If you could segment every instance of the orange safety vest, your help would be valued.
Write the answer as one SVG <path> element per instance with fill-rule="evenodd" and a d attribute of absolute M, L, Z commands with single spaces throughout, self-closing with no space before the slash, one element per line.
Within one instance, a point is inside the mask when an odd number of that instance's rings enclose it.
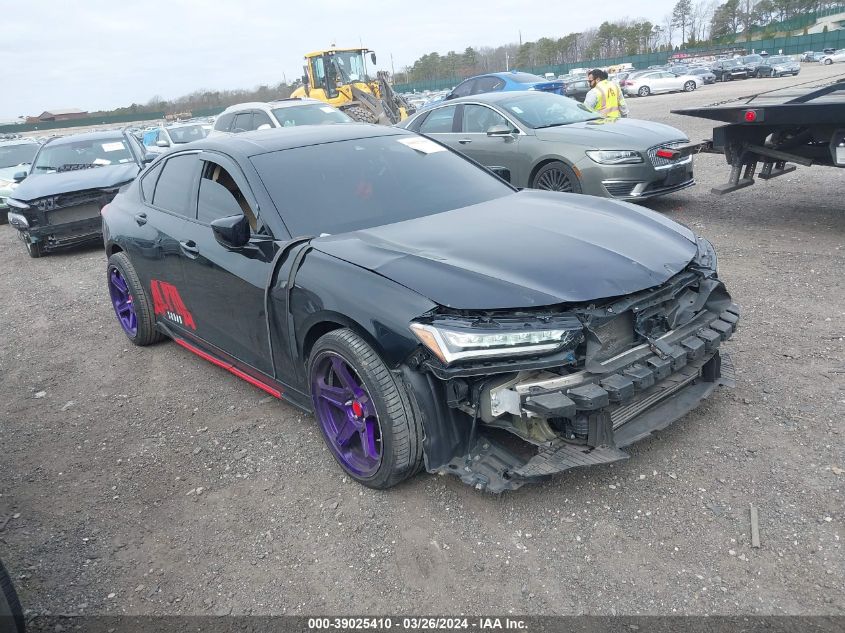
<path fill-rule="evenodd" d="M 619 97 L 618 88 L 612 83 L 607 80 L 603 80 L 595 85 L 599 93 L 599 100 L 596 107 L 597 111 L 607 118 L 613 119 L 620 118 L 621 114 L 619 106 Z"/>

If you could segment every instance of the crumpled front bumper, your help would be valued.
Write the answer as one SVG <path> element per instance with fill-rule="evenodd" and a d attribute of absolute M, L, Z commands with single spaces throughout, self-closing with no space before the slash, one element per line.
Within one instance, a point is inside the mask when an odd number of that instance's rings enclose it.
<path fill-rule="evenodd" d="M 720 345 L 735 332 L 739 318 L 739 307 L 734 304 L 720 314 L 705 311 L 687 324 L 665 335 L 650 345 L 641 345 L 583 371 L 565 376 L 555 374 L 503 384 L 489 391 L 489 401 L 481 403 L 494 415 L 510 414 L 524 420 L 571 419 L 583 432 L 582 438 L 557 436 L 541 444 L 535 455 L 526 458 L 520 456 L 482 430 L 467 456 L 455 457 L 439 471 L 458 475 L 465 483 L 497 493 L 576 467 L 614 462 L 629 457 L 621 449 L 671 424 L 693 409 L 719 385 L 734 386 L 734 372 L 730 357 L 720 353 Z"/>

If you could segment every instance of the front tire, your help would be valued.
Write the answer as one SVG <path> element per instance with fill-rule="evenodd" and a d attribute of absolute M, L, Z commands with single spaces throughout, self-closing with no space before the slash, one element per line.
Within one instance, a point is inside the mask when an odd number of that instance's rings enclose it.
<path fill-rule="evenodd" d="M 573 193 L 581 193 L 582 189 L 579 180 L 572 168 L 560 161 L 553 161 L 543 166 L 536 174 L 531 185 L 531 188 L 549 191 L 553 191 Z"/>
<path fill-rule="evenodd" d="M 696 88 L 696 83 L 693 81 L 687 81 L 684 85 L 683 91 L 687 92 L 691 92 L 695 90 Z"/>
<path fill-rule="evenodd" d="M 371 111 L 359 106 L 351 106 L 344 109 L 343 112 L 356 121 L 365 123 L 378 124 L 378 118 Z"/>
<path fill-rule="evenodd" d="M 0 561 L 0 624 L 8 624 L 14 628 L 3 628 L 4 631 L 9 631 L 9 633 L 23 633 L 25 630 L 25 622 L 23 612 L 18 598 L 9 575 Z"/>
<path fill-rule="evenodd" d="M 824 65 L 831 65 L 833 63 L 831 59 L 828 59 L 824 60 Z"/>
<path fill-rule="evenodd" d="M 645 97 L 649 96 L 651 92 L 649 87 L 647 86 L 643 86 L 639 89 L 637 94 L 641 97 Z"/>
<path fill-rule="evenodd" d="M 417 413 L 413 397 L 401 380 L 390 371 L 372 347 L 352 330 L 344 328 L 329 332 L 317 340 L 310 354 L 308 372 L 314 413 L 326 443 L 336 461 L 348 475 L 363 485 L 375 489 L 387 489 L 416 474 L 423 464 L 423 434 L 421 416 Z"/>
<path fill-rule="evenodd" d="M 46 254 L 46 250 L 42 242 L 36 242 L 32 241 L 28 234 L 21 233 L 21 238 L 25 245 L 27 252 L 31 258 L 40 258 Z"/>
<path fill-rule="evenodd" d="M 146 346 L 162 340 L 164 336 L 155 327 L 153 306 L 128 257 L 122 252 L 118 252 L 108 258 L 106 279 L 113 308 L 118 321 L 127 337 L 135 345 Z"/>

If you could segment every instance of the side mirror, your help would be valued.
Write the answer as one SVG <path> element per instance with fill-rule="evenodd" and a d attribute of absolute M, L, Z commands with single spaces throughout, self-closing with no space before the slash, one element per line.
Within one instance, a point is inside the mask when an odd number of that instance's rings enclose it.
<path fill-rule="evenodd" d="M 158 154 L 150 152 L 147 152 L 144 156 L 142 160 L 142 164 L 146 165 L 154 161 L 158 156 Z"/>
<path fill-rule="evenodd" d="M 159 140 L 154 144 L 158 147 L 162 148 L 166 148 L 170 147 L 170 143 L 168 141 L 164 140 Z"/>
<path fill-rule="evenodd" d="M 270 124 L 266 123 L 258 126 L 257 130 L 261 130 L 272 129 L 272 127 Z"/>
<path fill-rule="evenodd" d="M 489 128 L 486 133 L 488 137 L 511 137 L 513 133 L 513 129 L 510 125 L 506 124 L 497 124 Z"/>
<path fill-rule="evenodd" d="M 217 241 L 226 248 L 238 248 L 242 247 L 248 243 L 250 236 L 250 226 L 246 216 L 242 214 L 238 214 L 217 219 L 211 222 L 211 227 Z"/>
<path fill-rule="evenodd" d="M 16 172 L 13 176 L 13 178 L 14 182 L 19 183 L 24 180 L 27 176 L 28 175 L 26 171 L 19 171 L 21 172 Z"/>
<path fill-rule="evenodd" d="M 373 52 L 370 53 L 370 58 L 373 64 L 375 65 L 376 63 L 376 54 Z"/>

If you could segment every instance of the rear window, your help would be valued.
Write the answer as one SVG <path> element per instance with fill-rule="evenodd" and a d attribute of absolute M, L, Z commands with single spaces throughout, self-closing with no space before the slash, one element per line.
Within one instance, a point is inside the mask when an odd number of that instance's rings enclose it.
<path fill-rule="evenodd" d="M 432 140 L 420 136 L 403 134 L 334 142 L 273 152 L 252 157 L 252 161 L 292 235 L 299 236 L 344 233 L 431 215 L 510 195 L 514 191 L 498 179 Z"/>
<path fill-rule="evenodd" d="M 326 105 L 311 104 L 313 105 L 301 105 L 277 108 L 272 111 L 279 123 L 283 127 L 289 127 L 307 125 L 315 125 L 337 123 L 345 123 L 353 121 L 350 117 L 333 107 Z"/>

